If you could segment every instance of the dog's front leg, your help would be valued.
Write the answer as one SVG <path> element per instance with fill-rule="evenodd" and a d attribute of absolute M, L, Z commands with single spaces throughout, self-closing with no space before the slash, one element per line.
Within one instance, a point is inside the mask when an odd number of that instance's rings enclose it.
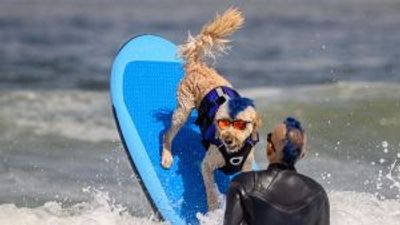
<path fill-rule="evenodd" d="M 250 152 L 245 162 L 244 163 L 242 168 L 241 169 L 242 172 L 246 172 L 251 171 L 253 167 L 254 155 L 254 147 L 253 147 Z"/>
<path fill-rule="evenodd" d="M 175 111 L 174 112 L 172 117 L 171 126 L 166 133 L 163 138 L 163 147 L 161 163 L 162 166 L 167 169 L 171 167 L 173 160 L 171 149 L 172 141 L 181 127 L 184 125 L 188 118 L 193 108 L 191 104 L 183 105 L 185 104 L 179 104 Z"/>
<path fill-rule="evenodd" d="M 222 168 L 225 164 L 223 157 L 219 151 L 215 146 L 211 145 L 202 163 L 202 174 L 205 187 L 206 191 L 208 210 L 211 211 L 217 209 L 219 204 L 218 203 L 218 196 L 214 180 L 214 173 L 217 168 Z"/>

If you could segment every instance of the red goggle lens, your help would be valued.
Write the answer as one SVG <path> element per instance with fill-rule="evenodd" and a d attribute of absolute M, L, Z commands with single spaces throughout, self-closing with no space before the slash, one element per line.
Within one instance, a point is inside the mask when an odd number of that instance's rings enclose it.
<path fill-rule="evenodd" d="M 218 123 L 218 127 L 221 129 L 225 129 L 232 125 L 235 129 L 241 130 L 245 130 L 249 122 L 241 120 L 230 121 L 229 119 L 221 119 L 217 121 Z"/>

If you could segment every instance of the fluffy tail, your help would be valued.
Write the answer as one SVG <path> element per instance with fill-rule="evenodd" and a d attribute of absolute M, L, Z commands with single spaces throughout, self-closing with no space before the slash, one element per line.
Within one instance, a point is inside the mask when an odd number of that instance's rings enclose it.
<path fill-rule="evenodd" d="M 237 9 L 239 8 L 229 8 L 221 15 L 217 14 L 213 21 L 210 22 L 203 27 L 199 35 L 193 37 L 189 34 L 187 42 L 179 47 L 179 54 L 185 59 L 188 64 L 197 62 L 202 61 L 204 57 L 215 58 L 216 53 L 225 53 L 227 45 L 230 41 L 226 38 L 231 35 L 243 25 L 244 19 L 242 15 L 242 12 Z"/>

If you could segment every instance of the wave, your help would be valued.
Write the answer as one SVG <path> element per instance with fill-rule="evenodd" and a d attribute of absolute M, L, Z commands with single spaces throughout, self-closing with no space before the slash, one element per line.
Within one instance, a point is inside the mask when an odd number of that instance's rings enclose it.
<path fill-rule="evenodd" d="M 90 193 L 92 197 L 92 201 L 79 203 L 71 206 L 65 206 L 61 203 L 52 201 L 47 202 L 43 205 L 35 208 L 18 207 L 13 204 L 4 204 L 0 205 L 0 223 L 3 225 L 13 225 L 17 224 L 34 225 L 42 224 L 63 225 L 78 225 L 83 224 L 88 225 L 162 225 L 167 223 L 160 222 L 151 217 L 138 217 L 132 214 L 126 209 L 111 199 L 108 194 L 97 190 L 91 190 Z M 374 225 L 378 224 L 393 225 L 397 225 L 400 218 L 400 200 L 379 200 L 374 195 L 367 193 L 353 192 L 333 191 L 329 193 L 331 209 L 331 225 Z M 218 225 L 222 224 L 224 209 L 219 209 L 204 215 L 199 213 L 197 216 L 201 225 Z"/>
<path fill-rule="evenodd" d="M 6 124 L 0 123 L 0 127 L 4 126 L 5 128 L 12 127 L 30 131 L 39 136 L 52 135 L 56 134 L 68 138 L 91 142 L 108 141 L 113 141 L 118 140 L 118 136 L 114 122 L 112 118 L 111 105 L 108 92 L 104 91 L 65 90 L 39 91 L 25 90 L 27 91 L 9 91 L 0 93 L 0 106 L 2 109 L 0 116 Z M 290 100 L 298 103 L 302 102 L 317 103 L 338 103 L 338 101 L 347 101 L 352 100 L 394 98 L 400 95 L 400 84 L 394 84 L 375 82 L 339 82 L 334 84 L 303 86 L 296 86 L 289 88 L 281 88 L 261 87 L 239 90 L 242 95 L 256 99 L 257 105 L 264 106 L 262 105 Z M 8 136 L 17 136 L 18 129 L 8 129 Z"/>
<path fill-rule="evenodd" d="M 43 225 L 47 224 L 56 225 L 160 225 L 165 223 L 155 221 L 155 219 L 151 217 L 138 217 L 131 214 L 128 210 L 111 199 L 107 193 L 92 189 L 87 191 L 90 193 L 92 199 L 88 202 L 83 202 L 70 206 L 65 206 L 60 202 L 51 201 L 47 202 L 41 206 L 35 208 L 19 207 L 13 204 L 4 204 L 0 205 L 0 224 L 5 225 L 17 225 L 21 224 L 28 225 Z"/>
<path fill-rule="evenodd" d="M 371 98 L 391 97 L 392 98 L 400 96 L 400 84 L 395 83 L 375 82 L 348 82 L 342 81 L 331 84 L 311 85 L 307 85 L 288 87 L 264 87 L 248 88 L 240 90 L 240 93 L 251 98 L 261 99 L 268 98 L 268 101 L 294 100 L 295 101 L 313 101 L 348 100 L 355 100 Z"/>
<path fill-rule="evenodd" d="M 3 116 L 4 120 L 10 123 L 2 126 L 18 128 L 21 129 L 8 129 L 10 136 L 19 130 L 29 131 L 38 136 L 52 135 L 56 134 L 68 138 L 91 142 L 108 141 L 113 141 L 118 139 L 118 133 L 112 118 L 111 104 L 107 92 L 68 90 L 70 91 L 11 91 L 0 93 L 0 106 L 2 110 L 0 113 L 0 120 Z M 19 136 L 15 133 L 14 136 Z"/>

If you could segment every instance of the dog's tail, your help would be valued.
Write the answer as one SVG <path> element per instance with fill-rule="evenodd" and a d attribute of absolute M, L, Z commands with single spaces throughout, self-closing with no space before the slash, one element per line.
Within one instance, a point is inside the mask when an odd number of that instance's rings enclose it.
<path fill-rule="evenodd" d="M 203 27 L 199 35 L 193 37 L 189 34 L 187 42 L 179 47 L 179 54 L 185 59 L 187 64 L 199 62 L 205 57 L 215 58 L 216 53 L 224 53 L 229 42 L 226 38 L 231 35 L 243 25 L 244 19 L 241 11 L 237 8 L 229 8 L 221 15 L 217 14 L 213 21 L 210 22 Z"/>

